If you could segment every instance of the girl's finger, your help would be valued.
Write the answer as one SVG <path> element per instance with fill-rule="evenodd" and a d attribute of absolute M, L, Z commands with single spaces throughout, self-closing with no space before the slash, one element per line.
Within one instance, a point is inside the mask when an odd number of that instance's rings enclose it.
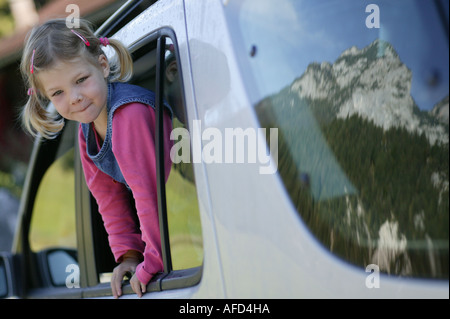
<path fill-rule="evenodd" d="M 118 298 L 120 295 L 120 294 L 117 287 L 116 283 L 116 279 L 115 278 L 117 277 L 112 277 L 111 280 L 111 287 L 114 298 Z"/>
<path fill-rule="evenodd" d="M 111 287 L 114 298 L 117 298 L 121 296 L 122 294 L 122 288 L 121 290 L 123 274 L 117 275 L 117 271 L 115 272 L 113 272 L 113 274 L 111 278 Z"/>
<path fill-rule="evenodd" d="M 132 282 L 134 283 L 131 283 L 133 291 L 134 291 L 140 299 L 142 296 L 141 288 L 139 283 L 138 283 Z"/>

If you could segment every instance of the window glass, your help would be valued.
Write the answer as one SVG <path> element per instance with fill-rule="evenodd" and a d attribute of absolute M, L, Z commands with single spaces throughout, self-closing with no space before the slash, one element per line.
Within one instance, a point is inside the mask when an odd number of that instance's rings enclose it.
<path fill-rule="evenodd" d="M 171 249 L 172 265 L 174 270 L 196 267 L 201 265 L 203 260 L 203 250 L 201 226 L 199 212 L 195 182 L 192 164 L 180 161 L 180 163 L 173 164 L 166 186 L 167 209 L 168 215 L 170 245 Z M 184 128 L 178 120 L 174 118 L 174 127 Z M 185 135 L 180 135 L 178 140 L 174 143 L 183 143 L 182 139 L 189 138 Z"/>
<path fill-rule="evenodd" d="M 171 157 L 173 163 L 169 177 L 166 186 L 166 201 L 168 220 L 170 247 L 171 251 L 172 265 L 174 270 L 196 267 L 202 265 L 203 257 L 203 253 L 202 236 L 196 188 L 192 162 L 190 156 L 190 152 L 187 154 L 189 148 L 184 146 L 189 145 L 190 141 L 182 95 L 183 93 L 181 88 L 177 62 L 175 58 L 173 45 L 170 39 L 167 39 L 167 48 L 165 65 L 166 71 L 165 93 L 165 98 L 168 102 L 174 111 L 173 122 L 173 139 L 174 147 L 172 148 Z"/>
<path fill-rule="evenodd" d="M 246 0 L 239 2 L 230 2 L 226 9 L 244 75 L 251 79 L 245 82 L 262 127 L 279 128 L 278 171 L 294 205 L 315 236 L 332 252 L 352 263 L 364 267 L 376 263 L 383 272 L 393 275 L 424 277 L 448 278 L 449 210 L 449 96 L 448 1 L 443 1 L 444 12 L 438 12 L 437 1 L 379 1 L 375 3 L 357 0 L 349 1 Z"/>
<path fill-rule="evenodd" d="M 46 172 L 40 184 L 36 197 L 33 210 L 29 239 L 31 249 L 36 252 L 44 249 L 57 247 L 76 248 L 75 200 L 74 179 L 74 151 L 72 147 L 53 162 Z"/>
<path fill-rule="evenodd" d="M 3 259 L 0 259 L 0 298 L 1 298 L 5 297 L 8 293 L 8 284 L 7 279 L 6 268 L 4 264 Z"/>

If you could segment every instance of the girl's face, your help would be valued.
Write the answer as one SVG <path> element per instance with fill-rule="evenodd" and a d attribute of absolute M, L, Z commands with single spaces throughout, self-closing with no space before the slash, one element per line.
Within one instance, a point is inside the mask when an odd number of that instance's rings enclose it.
<path fill-rule="evenodd" d="M 106 120 L 107 88 L 107 83 L 106 79 L 110 72 L 108 61 L 104 55 L 99 55 L 99 65 L 96 66 L 81 57 L 71 61 L 58 61 L 50 68 L 39 72 L 38 78 L 45 95 L 54 105 L 59 114 L 66 119 L 86 123 L 102 120 Z"/>

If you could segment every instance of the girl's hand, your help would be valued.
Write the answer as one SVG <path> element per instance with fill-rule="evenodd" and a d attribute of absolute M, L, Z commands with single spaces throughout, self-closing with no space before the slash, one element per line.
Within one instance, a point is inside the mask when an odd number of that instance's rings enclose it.
<path fill-rule="evenodd" d="M 130 281 L 131 286 L 133 290 L 137 295 L 140 299 L 144 293 L 146 292 L 146 285 L 140 282 L 135 273 L 133 275 Z"/>
<path fill-rule="evenodd" d="M 123 277 L 128 273 L 133 273 L 132 280 L 135 276 L 135 281 L 140 283 L 136 276 L 134 274 L 136 267 L 140 262 L 140 253 L 135 251 L 129 251 L 122 256 L 122 261 L 119 265 L 114 268 L 111 279 L 111 287 L 114 298 L 119 298 L 122 294 L 122 285 Z M 133 283 L 129 282 L 132 284 L 133 291 L 137 293 L 140 298 L 142 296 L 142 292 L 145 292 L 145 287 L 139 295 L 133 286 Z M 136 288 L 138 286 L 135 284 Z"/>

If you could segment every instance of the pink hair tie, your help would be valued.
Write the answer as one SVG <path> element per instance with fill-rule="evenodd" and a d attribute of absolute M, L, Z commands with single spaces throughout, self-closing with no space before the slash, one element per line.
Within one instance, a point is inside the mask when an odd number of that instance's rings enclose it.
<path fill-rule="evenodd" d="M 30 63 L 30 73 L 33 74 L 34 72 L 34 61 L 35 53 L 36 49 L 33 49 L 31 58 Z"/>
<path fill-rule="evenodd" d="M 102 37 L 100 38 L 99 39 L 99 40 L 102 45 L 106 47 L 106 46 L 110 44 L 108 38 L 106 37 Z"/>
<path fill-rule="evenodd" d="M 27 91 L 27 95 L 30 96 L 34 94 L 35 92 L 33 88 L 29 88 Z"/>
<path fill-rule="evenodd" d="M 84 42 L 86 46 L 90 46 L 90 44 L 88 40 L 86 38 L 76 31 L 72 29 L 71 30 L 72 34 L 73 33 L 77 36 Z"/>

